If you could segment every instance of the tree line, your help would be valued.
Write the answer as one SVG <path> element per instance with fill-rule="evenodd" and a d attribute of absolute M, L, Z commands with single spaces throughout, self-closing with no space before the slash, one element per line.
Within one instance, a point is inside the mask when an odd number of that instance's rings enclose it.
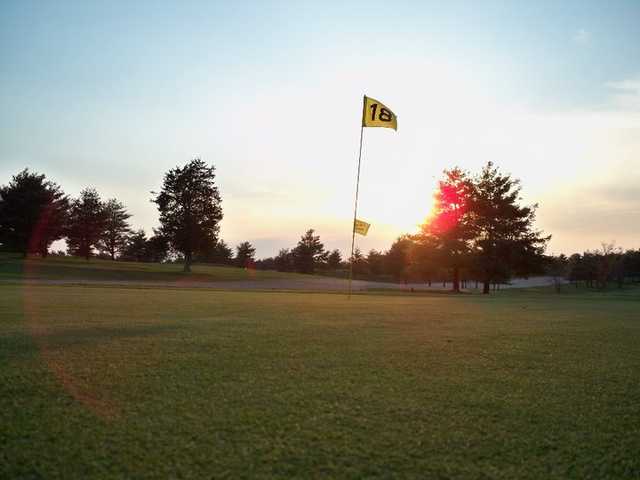
<path fill-rule="evenodd" d="M 589 288 L 604 290 L 611 284 L 615 284 L 621 289 L 625 283 L 640 283 L 640 250 L 623 250 L 610 243 L 603 243 L 599 249 L 586 251 L 581 254 L 577 253 L 568 257 L 563 254 L 548 257 L 547 272 L 554 277 L 556 288 L 560 292 L 564 281 L 568 282 L 577 287 L 581 284 Z"/>
<path fill-rule="evenodd" d="M 246 266 L 254 258 L 255 250 L 248 241 L 237 245 L 235 259 L 231 249 L 218 237 L 219 223 L 222 218 L 221 198 L 214 182 L 216 170 L 199 159 L 195 159 L 182 167 L 176 167 L 165 174 L 161 191 L 152 193 L 151 201 L 157 204 L 160 215 L 160 225 L 149 238 L 143 229 L 132 230 L 129 214 L 124 204 L 115 198 L 103 200 L 95 188 L 84 188 L 77 198 L 69 198 L 59 185 L 40 174 L 26 169 L 13 176 L 9 183 L 0 187 L 0 250 L 11 252 L 19 252 L 24 256 L 36 254 L 46 258 L 53 242 L 64 239 L 67 245 L 67 254 L 89 259 L 93 256 L 113 259 L 153 262 L 182 261 L 187 272 L 194 260 Z"/>
<path fill-rule="evenodd" d="M 77 198 L 70 198 L 61 187 L 41 174 L 24 170 L 13 176 L 9 184 L 0 187 L 0 246 L 1 250 L 46 256 L 54 240 L 66 239 L 69 255 L 152 262 L 180 261 L 188 272 L 194 262 L 234 265 L 239 267 L 346 276 L 351 260 L 356 278 L 413 282 L 448 282 L 456 293 L 473 281 L 487 294 L 492 286 L 506 282 L 512 277 L 549 273 L 556 277 L 598 285 L 616 275 L 623 279 L 640 270 L 637 266 L 637 252 L 623 253 L 610 247 L 604 252 L 588 252 L 570 257 L 547 257 L 544 252 L 551 237 L 534 228 L 537 205 L 522 205 L 520 182 L 488 162 L 475 176 L 459 168 L 444 171 L 436 189 L 433 210 L 417 233 L 401 235 L 386 252 L 371 250 L 366 255 L 356 248 L 352 258 L 344 258 L 339 250 L 328 251 L 314 230 L 307 230 L 295 246 L 281 249 L 277 256 L 256 260 L 254 247 L 248 240 L 231 249 L 219 235 L 219 226 L 223 216 L 221 196 L 215 182 L 215 167 L 197 158 L 165 173 L 160 191 L 150 193 L 158 209 L 160 226 L 148 237 L 144 231 L 132 229 L 126 206 L 115 198 L 103 200 L 94 188 L 84 188 Z"/>

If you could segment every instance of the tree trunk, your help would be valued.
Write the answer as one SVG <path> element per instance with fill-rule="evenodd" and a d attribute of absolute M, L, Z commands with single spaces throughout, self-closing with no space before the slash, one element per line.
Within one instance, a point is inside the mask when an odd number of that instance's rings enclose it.
<path fill-rule="evenodd" d="M 456 293 L 460 293 L 460 280 L 459 269 L 458 267 L 454 267 L 453 272 L 452 291 Z"/>
<path fill-rule="evenodd" d="M 191 271 L 192 255 L 192 253 L 188 251 L 185 255 L 185 261 L 184 265 L 183 272 L 188 273 L 192 272 Z"/>
<path fill-rule="evenodd" d="M 490 292 L 490 282 L 489 280 L 485 280 L 483 283 L 483 294 L 489 294 Z"/>

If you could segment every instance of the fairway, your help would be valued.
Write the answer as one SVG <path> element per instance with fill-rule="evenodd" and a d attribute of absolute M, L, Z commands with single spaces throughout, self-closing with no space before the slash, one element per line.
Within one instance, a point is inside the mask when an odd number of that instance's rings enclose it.
<path fill-rule="evenodd" d="M 629 288 L 620 292 L 555 294 L 542 290 L 504 292 L 487 298 L 477 295 L 356 295 L 349 302 L 344 295 L 265 292 L 229 292 L 183 289 L 0 285 L 0 478 L 277 478 L 281 477 L 528 478 L 640 478 L 640 290 Z"/>

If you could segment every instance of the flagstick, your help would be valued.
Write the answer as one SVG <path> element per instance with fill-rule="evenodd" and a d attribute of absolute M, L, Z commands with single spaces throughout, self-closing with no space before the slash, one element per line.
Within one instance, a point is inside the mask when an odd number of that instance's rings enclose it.
<path fill-rule="evenodd" d="M 363 138 L 364 125 L 361 126 L 360 140 L 358 160 L 357 177 L 356 186 L 355 201 L 353 222 L 352 229 L 352 240 L 351 249 L 350 264 L 349 279 L 348 294 L 350 300 L 352 291 L 353 267 L 353 261 L 355 238 L 355 228 L 357 213 L 359 190 L 359 183 Z M 364 104 L 363 107 L 364 110 Z"/>

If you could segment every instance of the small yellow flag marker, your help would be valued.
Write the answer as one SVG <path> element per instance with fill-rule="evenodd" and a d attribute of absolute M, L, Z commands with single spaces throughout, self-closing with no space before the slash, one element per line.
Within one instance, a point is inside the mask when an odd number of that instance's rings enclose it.
<path fill-rule="evenodd" d="M 370 224 L 361 220 L 357 219 L 355 219 L 354 228 L 355 233 L 360 234 L 358 235 L 366 236 L 370 227 Z"/>
<path fill-rule="evenodd" d="M 362 124 L 363 127 L 374 127 L 391 128 L 397 131 L 397 117 L 390 109 L 380 102 L 370 97 L 364 96 L 364 100 Z"/>

